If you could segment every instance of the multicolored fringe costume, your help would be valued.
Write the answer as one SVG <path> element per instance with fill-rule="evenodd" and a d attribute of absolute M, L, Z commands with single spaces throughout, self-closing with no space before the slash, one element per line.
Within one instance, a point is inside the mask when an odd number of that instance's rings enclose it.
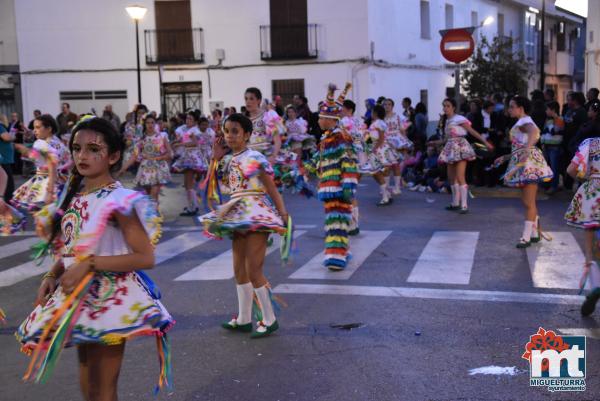
<path fill-rule="evenodd" d="M 16 337 L 22 344 L 22 351 L 33 355 L 25 379 L 34 379 L 38 382 L 45 382 L 52 373 L 63 347 L 89 343 L 112 345 L 143 335 L 152 335 L 156 337 L 160 363 L 159 387 L 169 386 L 171 381 L 170 352 L 166 333 L 175 322 L 160 301 L 160 291 L 143 271 L 121 272 L 90 272 L 70 295 L 65 295 L 60 284 L 45 305 L 38 305 L 17 330 Z M 135 213 L 144 227 L 153 245 L 160 239 L 162 221 L 153 202 L 145 195 L 122 187 L 120 183 L 116 182 L 91 192 L 76 194 L 63 216 L 61 222 L 63 237 L 57 244 L 66 270 L 75 263 L 84 260 L 91 255 L 122 255 L 130 252 L 120 228 L 114 222 L 114 212 L 129 215 Z M 48 210 L 57 207 L 53 204 L 43 209 L 36 217 L 38 232 L 48 232 L 54 212 Z"/>
<path fill-rule="evenodd" d="M 356 189 L 359 175 L 353 147 L 353 141 L 351 136 L 338 126 L 332 130 L 325 131 L 322 136 L 318 151 L 310 162 L 306 163 L 305 168 L 311 173 L 317 175 L 319 180 L 318 193 L 318 199 L 324 202 L 325 212 L 325 229 L 326 233 L 324 265 L 333 270 L 341 270 L 347 267 L 349 243 L 348 235 L 352 218 L 352 203 Z"/>

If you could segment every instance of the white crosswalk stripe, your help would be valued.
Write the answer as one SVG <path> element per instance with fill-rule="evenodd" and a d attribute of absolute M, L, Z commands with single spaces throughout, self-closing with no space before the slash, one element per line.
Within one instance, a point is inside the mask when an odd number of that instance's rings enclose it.
<path fill-rule="evenodd" d="M 199 232 L 187 232 L 187 233 L 179 235 L 164 242 L 159 243 L 156 247 L 155 252 L 155 264 L 157 265 L 177 256 L 178 255 L 191 249 L 201 245 L 211 240 Z"/>
<path fill-rule="evenodd" d="M 407 282 L 420 283 L 459 284 L 469 284 L 472 269 L 475 255 L 475 251 L 479 236 L 479 232 L 448 231 L 437 231 L 431 238 L 423 250 L 416 264 L 412 270 L 408 278 Z"/>
<path fill-rule="evenodd" d="M 570 232 L 551 232 L 552 241 L 548 241 L 542 240 L 539 244 L 527 248 L 527 255 L 534 287 L 539 288 L 574 289 L 578 289 L 585 257 L 574 237 Z"/>
<path fill-rule="evenodd" d="M 0 258 L 4 258 L 16 254 L 23 252 L 29 251 L 31 246 L 39 242 L 40 238 L 34 237 L 33 238 L 29 238 L 21 240 L 16 241 L 5 245 L 0 246 Z"/>
<path fill-rule="evenodd" d="M 220 280 L 225 280 L 233 278 L 233 255 L 231 249 L 193 268 L 175 279 L 177 281 L 197 281 Z M 280 248 L 281 236 L 275 236 L 272 244 L 267 250 L 267 255 L 268 255 Z M 295 239 L 301 236 L 307 231 L 301 230 L 295 231 Z"/>
<path fill-rule="evenodd" d="M 0 287 L 7 287 L 29 278 L 34 277 L 47 272 L 52 263 L 51 258 L 47 257 L 43 264 L 39 266 L 33 261 L 27 262 L 6 270 L 0 271 Z"/>
<path fill-rule="evenodd" d="M 323 256 L 321 253 L 316 255 L 304 265 L 290 276 L 291 279 L 307 279 L 330 280 L 348 280 L 353 274 L 364 262 L 368 257 L 393 231 L 361 231 L 360 235 L 356 237 L 351 237 L 350 244 L 350 249 L 352 258 L 344 270 L 332 272 L 323 266 Z"/>
<path fill-rule="evenodd" d="M 406 281 L 412 283 L 470 285 L 476 248 L 479 244 L 479 231 L 438 231 L 433 233 L 414 265 Z M 569 231 L 549 233 L 553 236 L 553 241 L 544 241 L 531 247 L 526 250 L 534 288 L 577 289 L 584 259 L 583 253 L 574 236 Z M 293 280 L 349 280 L 374 252 L 390 235 L 392 231 L 372 231 L 366 230 L 356 237 L 352 237 L 350 248 L 352 257 L 347 268 L 339 272 L 331 272 L 322 265 L 323 256 L 322 251 L 313 256 L 288 277 Z M 30 247 L 38 241 L 37 237 L 27 238 L 22 237 L 0 246 L 0 272 L 0 287 L 6 287 L 45 273 L 52 262 L 49 257 L 41 267 L 32 261 L 23 261 Z M 180 227 L 167 231 L 179 231 L 176 236 L 158 244 L 155 255 L 156 265 L 160 265 L 181 254 L 202 246 L 210 240 L 194 227 Z M 226 248 L 222 253 L 199 264 L 174 279 L 176 281 L 194 281 L 227 280 L 233 278 L 232 263 L 232 251 Z M 295 232 L 298 239 L 315 225 L 297 225 L 296 228 L 306 228 Z M 21 260 L 14 268 L 7 264 L 7 258 L 17 254 Z M 273 245 L 268 249 L 267 254 L 275 252 L 279 247 L 279 236 L 275 236 Z M 321 247 L 323 239 L 311 237 L 305 241 L 318 241 Z"/>

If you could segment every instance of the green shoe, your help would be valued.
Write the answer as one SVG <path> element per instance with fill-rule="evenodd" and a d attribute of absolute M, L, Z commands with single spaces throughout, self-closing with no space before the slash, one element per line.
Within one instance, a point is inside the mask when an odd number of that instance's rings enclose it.
<path fill-rule="evenodd" d="M 275 321 L 272 325 L 268 326 L 266 326 L 261 322 L 259 322 L 259 325 L 257 329 L 252 333 L 250 337 L 253 339 L 255 339 L 269 336 L 269 335 L 277 330 L 278 330 L 279 326 L 277 321 Z"/>
<path fill-rule="evenodd" d="M 358 227 L 352 230 L 349 230 L 348 233 L 349 236 L 355 236 L 359 234 L 360 233 L 360 229 Z"/>
<path fill-rule="evenodd" d="M 251 322 L 246 324 L 238 324 L 236 319 L 234 317 L 231 321 L 222 323 L 223 324 L 221 326 L 225 329 L 232 331 L 238 331 L 248 333 L 252 331 L 252 324 Z"/>
<path fill-rule="evenodd" d="M 531 243 L 539 243 L 541 240 L 541 236 L 539 235 L 536 237 L 531 237 L 530 240 Z"/>
<path fill-rule="evenodd" d="M 531 241 L 525 241 L 522 237 L 519 242 L 518 244 L 517 242 L 516 248 L 521 249 L 527 248 L 531 246 Z"/>
<path fill-rule="evenodd" d="M 466 207 L 462 208 L 462 206 L 459 211 L 459 214 L 467 214 L 469 211 L 470 210 Z"/>

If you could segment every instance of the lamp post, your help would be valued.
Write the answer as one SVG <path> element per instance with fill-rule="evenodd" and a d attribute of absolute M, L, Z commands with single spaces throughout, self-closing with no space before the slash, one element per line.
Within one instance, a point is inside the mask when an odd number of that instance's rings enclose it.
<path fill-rule="evenodd" d="M 142 103 L 141 86 L 141 72 L 140 67 L 139 44 L 139 22 L 145 15 L 148 9 L 142 6 L 135 5 L 126 7 L 126 10 L 129 16 L 133 19 L 135 23 L 136 39 L 136 49 L 137 71 L 138 100 L 138 103 Z"/>
<path fill-rule="evenodd" d="M 474 50 L 474 42 L 472 36 L 476 29 L 489 25 L 494 22 L 494 18 L 488 15 L 479 25 L 461 28 L 457 28 L 441 30 L 439 32 L 442 37 L 440 44 L 440 49 L 443 56 L 449 61 L 455 63 L 455 100 L 458 108 L 460 106 L 460 63 L 468 59 L 472 54 Z"/>

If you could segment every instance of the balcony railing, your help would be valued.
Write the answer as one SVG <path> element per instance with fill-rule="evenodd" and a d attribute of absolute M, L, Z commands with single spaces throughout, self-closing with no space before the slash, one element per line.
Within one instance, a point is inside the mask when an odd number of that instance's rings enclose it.
<path fill-rule="evenodd" d="M 202 28 L 192 28 L 190 29 L 169 29 L 145 30 L 145 42 L 146 64 L 195 64 L 204 62 L 203 36 L 203 32 Z"/>
<path fill-rule="evenodd" d="M 260 36 L 261 58 L 263 60 L 309 59 L 318 57 L 317 34 L 317 24 L 307 24 L 305 25 L 287 25 L 283 26 L 271 25 L 266 25 L 260 26 Z"/>

